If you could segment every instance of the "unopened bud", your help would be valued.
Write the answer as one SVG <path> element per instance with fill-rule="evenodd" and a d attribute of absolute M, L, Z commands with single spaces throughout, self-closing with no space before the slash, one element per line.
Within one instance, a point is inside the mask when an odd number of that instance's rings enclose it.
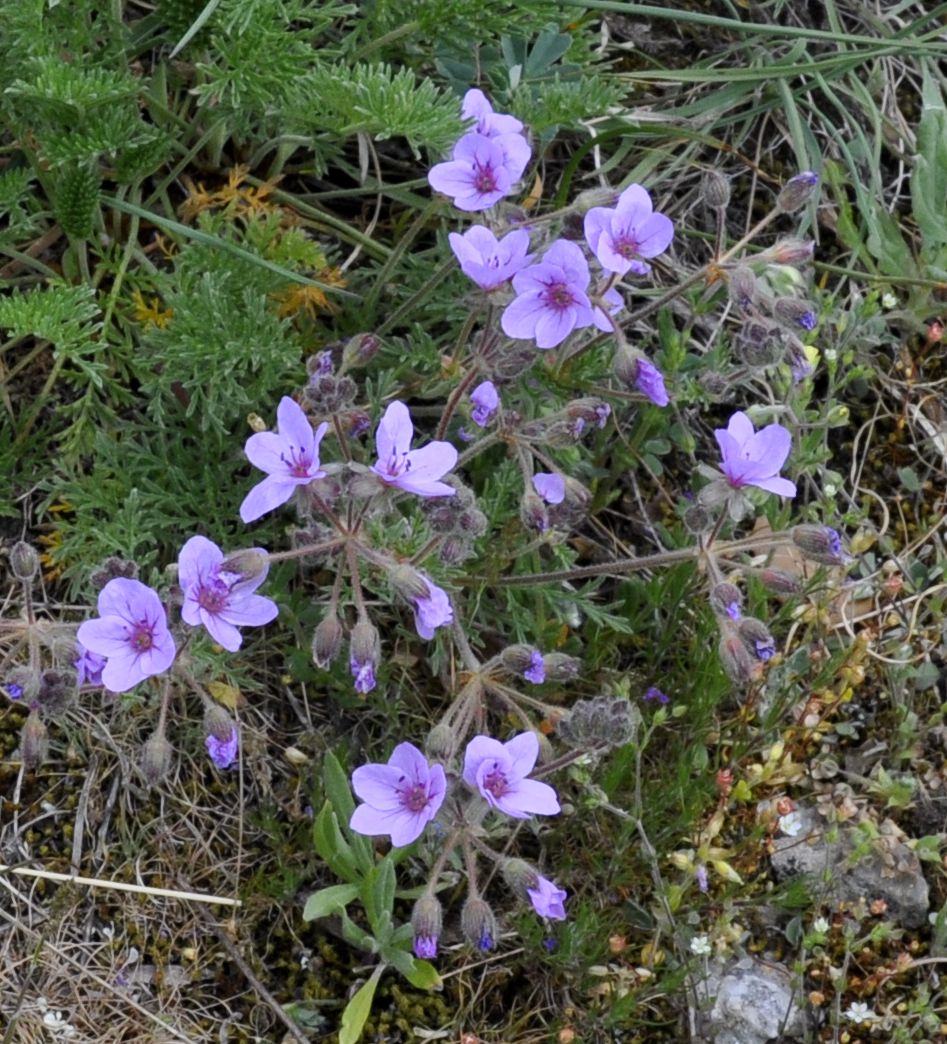
<path fill-rule="evenodd" d="M 212 703 L 205 706 L 204 721 L 205 732 L 223 743 L 229 743 L 233 737 L 234 724 L 233 720 L 223 707 L 216 703 Z"/>
<path fill-rule="evenodd" d="M 354 678 L 356 691 L 364 694 L 372 690 L 376 683 L 375 677 L 380 660 L 381 648 L 379 632 L 367 617 L 363 617 L 355 625 L 350 634 L 350 669 Z"/>
<path fill-rule="evenodd" d="M 488 952 L 494 948 L 497 934 L 497 924 L 495 916 L 489 904 L 478 896 L 472 896 L 467 899 L 462 909 L 461 916 L 461 930 L 468 943 L 479 948 L 482 952 Z"/>
<path fill-rule="evenodd" d="M 28 770 L 34 770 L 45 761 L 48 751 L 48 734 L 47 729 L 38 712 L 34 709 L 28 716 L 23 726 L 21 734 L 21 757 L 24 768 Z"/>
<path fill-rule="evenodd" d="M 742 265 L 735 268 L 730 277 L 728 287 L 730 299 L 739 310 L 746 313 L 751 310 L 757 295 L 757 278 L 748 266 Z"/>
<path fill-rule="evenodd" d="M 456 736 L 452 729 L 446 724 L 442 722 L 433 727 L 428 734 L 425 744 L 425 752 L 433 762 L 444 763 L 450 760 L 453 755 L 456 745 Z"/>
<path fill-rule="evenodd" d="M 816 315 L 810 303 L 800 298 L 786 297 L 780 297 L 775 300 L 773 307 L 773 313 L 776 318 L 791 326 L 798 326 L 808 331 L 814 330 L 817 320 Z"/>
<path fill-rule="evenodd" d="M 513 893 L 524 900 L 528 898 L 528 890 L 537 888 L 539 876 L 537 871 L 525 861 L 518 858 L 504 860 L 501 866 L 501 873 L 506 884 Z"/>
<path fill-rule="evenodd" d="M 709 207 L 716 209 L 724 209 L 729 203 L 731 195 L 729 181 L 715 169 L 710 169 L 705 172 L 701 180 L 700 193 L 705 204 Z"/>
<path fill-rule="evenodd" d="M 361 333 L 350 338 L 343 351 L 343 359 L 342 368 L 366 366 L 377 354 L 381 346 L 381 340 L 373 333 Z"/>
<path fill-rule="evenodd" d="M 814 254 L 815 245 L 814 241 L 807 241 L 796 238 L 788 238 L 778 242 L 760 257 L 780 264 L 796 265 L 803 264 L 811 260 Z"/>
<path fill-rule="evenodd" d="M 570 209 L 582 215 L 594 207 L 615 207 L 619 194 L 615 189 L 607 187 L 586 189 L 577 194 Z"/>
<path fill-rule="evenodd" d="M 600 428 L 604 428 L 611 413 L 611 407 L 604 400 L 592 397 L 586 397 L 570 401 L 565 408 L 565 412 L 570 418 L 581 419 L 587 425 L 594 425 Z"/>
<path fill-rule="evenodd" d="M 793 542 L 805 556 L 819 563 L 833 566 L 846 565 L 852 560 L 850 555 L 843 549 L 840 534 L 833 527 L 805 524 L 792 527 L 791 534 Z"/>
<path fill-rule="evenodd" d="M 759 619 L 752 617 L 743 617 L 738 621 L 737 628 L 740 637 L 744 642 L 749 652 L 759 660 L 768 661 L 776 652 L 775 641 L 765 624 Z"/>
<path fill-rule="evenodd" d="M 41 672 L 39 690 L 36 697 L 37 703 L 41 705 L 44 711 L 53 716 L 60 714 L 72 704 L 77 691 L 77 677 L 74 671 L 60 671 L 48 669 Z"/>
<path fill-rule="evenodd" d="M 335 613 L 330 611 L 320 622 L 315 629 L 312 640 L 311 647 L 312 658 L 315 665 L 324 670 L 329 668 L 339 653 L 343 636 L 343 629 Z"/>
<path fill-rule="evenodd" d="M 712 398 L 719 398 L 725 395 L 730 387 L 730 382 L 726 376 L 718 371 L 712 370 L 707 370 L 699 377 L 699 382 L 706 394 Z"/>
<path fill-rule="evenodd" d="M 693 535 L 699 535 L 709 531 L 713 523 L 713 518 L 706 508 L 698 504 L 692 504 L 684 513 L 683 518 L 683 522 L 688 531 Z"/>
<path fill-rule="evenodd" d="M 28 706 L 35 702 L 38 696 L 40 688 L 40 675 L 28 666 L 20 666 L 12 669 L 6 676 L 3 684 L 8 691 L 13 690 L 16 694 L 13 698 L 20 700 Z"/>
<path fill-rule="evenodd" d="M 430 594 L 428 585 L 418 571 L 406 563 L 399 563 L 388 571 L 388 578 L 394 591 L 402 598 L 410 603 L 422 598 L 428 598 Z"/>
<path fill-rule="evenodd" d="M 244 584 L 255 580 L 262 576 L 266 576 L 269 568 L 269 561 L 266 552 L 259 548 L 251 548 L 236 551 L 227 556 L 219 566 L 219 572 L 233 574 L 240 578 L 236 584 Z"/>
<path fill-rule="evenodd" d="M 142 748 L 140 762 L 141 771 L 148 785 L 155 785 L 161 781 L 169 771 L 173 752 L 170 744 L 162 732 L 156 731 L 146 741 Z"/>
<path fill-rule="evenodd" d="M 524 526 L 531 531 L 542 533 L 549 529 L 549 519 L 547 510 L 543 500 L 528 490 L 523 496 L 520 507 L 520 517 Z"/>
<path fill-rule="evenodd" d="M 581 659 L 560 653 L 551 653 L 543 656 L 543 666 L 546 681 L 562 682 L 572 680 L 578 677 L 581 667 Z"/>
<path fill-rule="evenodd" d="M 437 956 L 437 947 L 442 925 L 442 907 L 440 902 L 432 893 L 426 892 L 415 903 L 411 916 L 411 924 L 414 934 L 413 950 L 418 958 L 431 959 Z"/>
<path fill-rule="evenodd" d="M 760 318 L 750 318 L 743 325 L 739 332 L 735 347 L 740 357 L 750 367 L 764 367 L 772 365 L 780 360 L 785 350 L 782 331 L 776 323 Z"/>
<path fill-rule="evenodd" d="M 732 681 L 738 684 L 745 684 L 757 676 L 759 672 L 758 662 L 752 657 L 745 644 L 736 632 L 729 628 L 724 632 L 718 647 L 718 652 L 723 668 Z"/>
<path fill-rule="evenodd" d="M 580 700 L 575 703 L 567 715 L 558 725 L 558 732 L 564 742 L 577 749 L 598 750 L 620 747 L 634 738 L 640 721 L 640 712 L 626 699 L 619 697 L 601 696 L 590 700 Z"/>
<path fill-rule="evenodd" d="M 121 578 L 133 579 L 137 578 L 138 570 L 137 565 L 133 562 L 115 556 L 107 558 L 102 567 L 91 574 L 90 581 L 93 587 L 99 590 L 105 587 L 112 579 Z"/>
<path fill-rule="evenodd" d="M 533 658 L 536 653 L 536 648 L 523 644 L 516 644 L 505 648 L 500 654 L 499 658 L 503 667 L 512 675 L 521 676 L 533 666 Z"/>
<path fill-rule="evenodd" d="M 719 615 L 724 615 L 734 621 L 739 620 L 741 615 L 742 597 L 740 590 L 732 583 L 724 581 L 715 585 L 710 592 L 710 600 L 713 610 Z"/>
<path fill-rule="evenodd" d="M 767 568 L 758 570 L 754 574 L 767 589 L 778 594 L 796 594 L 801 592 L 803 588 L 801 581 L 796 577 L 782 570 Z"/>
<path fill-rule="evenodd" d="M 31 545 L 21 540 L 14 544 L 10 551 L 10 563 L 13 574 L 17 579 L 23 582 L 30 582 L 39 570 L 39 556 Z"/>
<path fill-rule="evenodd" d="M 783 187 L 778 196 L 776 205 L 783 212 L 790 213 L 798 210 L 804 206 L 812 196 L 819 184 L 819 177 L 815 172 L 805 171 L 790 179 Z"/>

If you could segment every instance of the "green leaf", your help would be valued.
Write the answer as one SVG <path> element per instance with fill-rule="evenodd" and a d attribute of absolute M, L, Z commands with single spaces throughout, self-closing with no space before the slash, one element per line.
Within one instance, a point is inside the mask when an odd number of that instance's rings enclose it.
<path fill-rule="evenodd" d="M 310 921 L 329 916 L 341 910 L 358 895 L 359 885 L 350 883 L 330 886 L 322 889 L 310 895 L 305 904 L 303 912 L 303 920 Z"/>
<path fill-rule="evenodd" d="M 380 939 L 390 932 L 396 882 L 394 867 L 390 859 L 386 858 L 374 866 L 366 876 L 361 888 L 361 896 L 368 918 L 376 937 Z"/>
<path fill-rule="evenodd" d="M 344 821 L 348 822 L 355 809 L 355 802 L 353 798 L 348 778 L 335 754 L 327 751 L 323 763 L 323 778 L 326 797 L 330 800 L 334 809 Z"/>
<path fill-rule="evenodd" d="M 941 90 L 925 64 L 921 96 L 922 113 L 917 132 L 917 150 L 910 184 L 912 197 L 913 212 L 924 239 L 924 255 L 934 255 L 937 246 L 947 243 L 947 223 L 944 219 L 944 202 L 947 197 L 947 114 Z"/>
<path fill-rule="evenodd" d="M 313 841 L 316 852 L 329 866 L 336 875 L 346 881 L 353 882 L 360 880 L 361 876 L 353 851 L 342 833 L 331 804 L 327 800 L 313 826 Z"/>
<path fill-rule="evenodd" d="M 343 938 L 353 947 L 364 950 L 370 953 L 378 953 L 377 943 L 373 936 L 355 924 L 343 908 L 340 912 Z"/>
<path fill-rule="evenodd" d="M 356 1044 L 360 1040 L 363 1029 L 370 1013 L 377 986 L 385 967 L 381 963 L 374 971 L 371 976 L 359 989 L 348 1003 L 342 1015 L 339 1036 L 339 1044 Z"/>
<path fill-rule="evenodd" d="M 541 33 L 527 56 L 524 68 L 524 74 L 528 77 L 535 77 L 543 74 L 568 51 L 573 39 L 567 34 L 561 34 L 551 30 L 546 30 Z"/>
<path fill-rule="evenodd" d="M 409 982 L 418 989 L 439 989 L 441 985 L 441 978 L 436 968 L 428 961 L 415 958 L 413 962 L 413 970 L 409 973 L 404 973 Z"/>

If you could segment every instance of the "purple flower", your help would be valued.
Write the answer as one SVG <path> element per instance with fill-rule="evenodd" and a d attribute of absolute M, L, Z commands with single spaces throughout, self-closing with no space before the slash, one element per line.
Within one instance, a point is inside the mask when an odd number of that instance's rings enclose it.
<path fill-rule="evenodd" d="M 487 209 L 509 193 L 515 179 L 507 165 L 507 154 L 499 139 L 487 137 L 475 132 L 463 136 L 454 148 L 452 160 L 434 165 L 428 173 L 428 182 L 434 190 L 450 196 L 458 209 L 470 212 Z"/>
<path fill-rule="evenodd" d="M 481 225 L 474 225 L 464 234 L 450 233 L 448 237 L 451 248 L 463 272 L 484 291 L 491 291 L 503 285 L 533 260 L 534 255 L 528 253 L 529 245 L 529 233 L 524 229 L 518 229 L 510 232 L 499 242 L 491 230 Z"/>
<path fill-rule="evenodd" d="M 277 412 L 278 433 L 264 432 L 253 434 L 247 441 L 244 452 L 255 467 L 267 473 L 267 477 L 249 492 L 240 506 L 240 516 L 244 523 L 252 522 L 288 501 L 298 486 L 304 486 L 325 475 L 319 460 L 319 445 L 328 427 L 324 422 L 314 431 L 305 413 L 293 399 L 285 395 L 280 401 Z"/>
<path fill-rule="evenodd" d="M 237 726 L 233 726 L 229 739 L 221 740 L 213 734 L 206 735 L 205 743 L 208 753 L 215 766 L 221 769 L 229 768 L 236 759 L 239 745 Z"/>
<path fill-rule="evenodd" d="M 77 638 L 86 649 L 105 658 L 107 662 L 102 671 L 102 685 L 111 692 L 126 692 L 147 677 L 163 673 L 174 662 L 176 646 L 168 628 L 165 609 L 157 593 L 141 582 L 126 578 L 117 578 L 108 582 L 98 596 L 99 618 L 84 622 L 78 629 Z"/>
<path fill-rule="evenodd" d="M 669 401 L 662 372 L 647 359 L 639 356 L 636 360 L 637 364 L 637 369 L 634 381 L 634 386 L 652 402 L 659 407 L 664 407 L 668 405 Z"/>
<path fill-rule="evenodd" d="M 523 732 L 504 744 L 487 736 L 476 736 L 468 743 L 465 753 L 463 780 L 472 788 L 477 790 L 491 806 L 515 818 L 523 819 L 535 814 L 552 816 L 561 810 L 555 791 L 547 784 L 526 778 L 533 768 L 539 753 L 539 743 L 535 732 Z"/>
<path fill-rule="evenodd" d="M 629 271 L 639 275 L 647 274 L 651 267 L 640 258 L 652 258 L 664 252 L 672 241 L 674 232 L 672 221 L 664 214 L 654 212 L 650 195 L 641 185 L 633 184 L 620 194 L 615 208 L 595 207 L 589 210 L 584 219 L 585 237 L 603 268 L 608 271 L 623 274 Z"/>
<path fill-rule="evenodd" d="M 76 647 L 76 658 L 73 662 L 77 675 L 77 682 L 79 686 L 86 685 L 97 686 L 102 685 L 102 671 L 106 662 L 104 657 L 90 651 L 78 641 Z"/>
<path fill-rule="evenodd" d="M 523 671 L 523 675 L 526 680 L 534 684 L 540 684 L 544 682 L 545 678 L 545 667 L 542 653 L 537 650 L 532 650 L 530 654 L 530 665 Z"/>
<path fill-rule="evenodd" d="M 350 671 L 353 677 L 355 691 L 361 694 L 366 694 L 374 689 L 377 683 L 374 671 L 376 665 L 369 661 L 363 661 L 354 656 L 350 657 Z"/>
<path fill-rule="evenodd" d="M 544 349 L 556 347 L 575 329 L 587 326 L 594 322 L 593 308 L 586 292 L 591 277 L 585 257 L 577 243 L 558 239 L 546 252 L 541 262 L 519 272 L 513 278 L 513 285 L 518 295 L 507 307 L 501 316 L 501 326 L 508 336 L 518 339 L 535 339 L 538 347 Z"/>
<path fill-rule="evenodd" d="M 726 605 L 725 610 L 727 616 L 735 622 L 739 621 L 742 616 L 741 608 L 738 602 L 732 601 Z"/>
<path fill-rule="evenodd" d="M 418 838 L 426 826 L 436 815 L 446 796 L 446 779 L 443 767 L 438 764 L 430 765 L 422 753 L 409 742 L 398 744 L 392 753 L 387 764 L 371 763 L 358 768 L 353 772 L 352 782 L 355 793 L 363 803 L 352 814 L 349 825 L 354 832 L 370 836 L 390 834 L 392 846 L 399 847 L 409 844 Z"/>
<path fill-rule="evenodd" d="M 484 427 L 491 422 L 499 407 L 499 396 L 495 385 L 489 381 L 484 381 L 475 388 L 470 396 L 471 402 L 475 404 L 471 414 L 471 420 L 480 427 Z"/>
<path fill-rule="evenodd" d="M 703 893 L 707 893 L 709 889 L 709 884 L 707 868 L 703 863 L 697 865 L 695 873 L 697 883 L 699 890 Z"/>
<path fill-rule="evenodd" d="M 532 478 L 532 484 L 536 492 L 547 504 L 561 504 L 565 497 L 566 485 L 563 476 L 553 473 L 537 473 Z"/>
<path fill-rule="evenodd" d="M 721 469 L 724 473 L 730 486 L 736 489 L 751 485 L 781 496 L 795 497 L 797 487 L 790 481 L 777 475 L 789 455 L 791 444 L 791 436 L 788 430 L 776 423 L 769 425 L 757 432 L 748 416 L 742 412 L 735 412 L 730 419 L 727 429 L 715 429 L 715 435 L 722 454 Z"/>
<path fill-rule="evenodd" d="M 237 626 L 261 626 L 273 620 L 278 614 L 278 606 L 271 599 L 252 593 L 265 581 L 268 570 L 268 562 L 264 549 L 252 549 L 261 567 L 250 577 L 226 569 L 223 552 L 216 544 L 203 536 L 195 535 L 186 542 L 179 553 L 178 575 L 184 598 L 181 614 L 183 621 L 192 626 L 204 626 L 214 640 L 231 653 L 240 648 L 243 640 Z"/>
<path fill-rule="evenodd" d="M 438 940 L 436 936 L 415 936 L 413 943 L 413 950 L 416 957 L 424 959 L 433 959 L 437 957 L 438 944 Z"/>
<path fill-rule="evenodd" d="M 527 888 L 527 893 L 534 909 L 540 916 L 555 920 L 563 920 L 567 917 L 563 904 L 568 894 L 565 890 L 560 889 L 551 881 L 539 874 L 535 888 Z"/>
<path fill-rule="evenodd" d="M 378 459 L 371 469 L 387 484 L 424 497 L 453 496 L 457 492 L 454 488 L 437 480 L 452 469 L 457 459 L 457 451 L 449 442 L 434 441 L 418 450 L 410 450 L 413 433 L 413 426 L 407 406 L 399 401 L 394 401 L 388 407 L 377 428 L 376 443 Z"/>
<path fill-rule="evenodd" d="M 669 698 L 665 693 L 655 686 L 650 686 L 644 693 L 642 698 L 647 701 L 656 700 L 663 705 L 669 704 Z"/>
<path fill-rule="evenodd" d="M 505 157 L 505 165 L 511 176 L 513 182 L 519 180 L 531 156 L 531 150 L 523 132 L 523 123 L 509 114 L 495 113 L 491 104 L 481 90 L 474 88 L 466 93 L 462 108 L 462 116 L 466 119 L 477 119 L 474 132 L 495 141 L 503 150 Z"/>
<path fill-rule="evenodd" d="M 600 305 L 593 306 L 593 323 L 601 331 L 608 333 L 614 332 L 614 324 L 608 317 L 609 315 L 614 316 L 624 308 L 624 301 L 617 289 L 611 288 L 601 295 L 601 300 L 608 305 L 608 315 Z"/>
<path fill-rule="evenodd" d="M 19 684 L 10 682 L 3 687 L 10 700 L 15 701 L 21 699 L 23 692 L 23 688 Z"/>
<path fill-rule="evenodd" d="M 428 640 L 434 637 L 434 632 L 438 627 L 450 624 L 453 620 L 453 612 L 449 597 L 445 591 L 425 576 L 420 575 L 428 589 L 428 596 L 414 599 L 415 607 L 415 626 L 420 637 Z"/>
<path fill-rule="evenodd" d="M 776 652 L 775 642 L 772 640 L 760 640 L 758 639 L 754 641 L 754 646 L 757 657 L 763 662 L 767 662 L 775 656 Z"/>
<path fill-rule="evenodd" d="M 817 324 L 817 318 L 814 312 L 810 310 L 803 313 L 798 320 L 799 325 L 808 331 L 812 331 Z"/>

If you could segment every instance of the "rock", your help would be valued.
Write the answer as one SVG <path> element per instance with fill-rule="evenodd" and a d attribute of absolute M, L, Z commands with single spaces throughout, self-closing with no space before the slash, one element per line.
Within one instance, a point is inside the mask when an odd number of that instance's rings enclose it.
<path fill-rule="evenodd" d="M 835 901 L 882 900 L 887 904 L 886 915 L 903 927 L 910 929 L 919 928 L 927 922 L 929 907 L 929 888 L 916 855 L 890 830 L 871 842 L 871 852 L 856 859 L 852 856 L 862 837 L 852 827 L 844 824 L 832 827 L 811 808 L 799 807 L 796 812 L 801 828 L 792 836 L 774 837 L 771 863 L 775 876 L 780 880 L 809 875 L 816 891 Z"/>
<path fill-rule="evenodd" d="M 784 965 L 746 957 L 729 963 L 715 962 L 707 978 L 697 986 L 699 999 L 713 1005 L 706 1017 L 708 1031 L 715 1044 L 765 1044 L 773 1040 L 785 1042 L 806 1029 L 806 1015 L 797 999 L 800 994 L 799 985 Z"/>

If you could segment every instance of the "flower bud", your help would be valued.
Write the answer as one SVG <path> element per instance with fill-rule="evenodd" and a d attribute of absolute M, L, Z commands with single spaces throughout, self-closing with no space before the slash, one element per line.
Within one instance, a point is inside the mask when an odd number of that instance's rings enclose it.
<path fill-rule="evenodd" d="M 429 598 L 429 588 L 419 572 L 407 563 L 400 563 L 388 569 L 388 578 L 394 591 L 407 602 L 411 603 L 418 599 Z"/>
<path fill-rule="evenodd" d="M 700 194 L 705 204 L 709 207 L 716 209 L 725 209 L 729 203 L 731 195 L 729 181 L 715 169 L 709 169 L 704 174 L 701 181 Z"/>
<path fill-rule="evenodd" d="M 715 585 L 710 592 L 710 600 L 713 610 L 719 615 L 724 615 L 735 621 L 739 620 L 741 615 L 742 597 L 740 590 L 733 584 L 725 581 Z"/>
<path fill-rule="evenodd" d="M 360 333 L 350 338 L 343 349 L 342 368 L 359 367 L 367 365 L 377 354 L 381 346 L 381 340 L 373 333 Z"/>
<path fill-rule="evenodd" d="M 268 557 L 262 549 L 256 548 L 249 548 L 236 551 L 225 557 L 219 567 L 219 572 L 233 574 L 239 577 L 237 584 L 248 583 L 267 574 L 269 567 Z"/>
<path fill-rule="evenodd" d="M 738 684 L 745 684 L 757 676 L 759 672 L 758 663 L 751 655 L 742 639 L 734 630 L 728 628 L 724 632 L 718 647 L 718 652 L 723 668 L 732 681 Z"/>
<path fill-rule="evenodd" d="M 40 688 L 40 676 L 31 668 L 25 665 L 13 668 L 6 677 L 4 684 L 9 694 L 12 690 L 17 693 L 10 698 L 21 700 L 28 706 L 32 705 L 37 699 Z"/>
<path fill-rule="evenodd" d="M 101 568 L 93 572 L 90 577 L 90 582 L 95 589 L 100 590 L 113 579 L 119 578 L 136 579 L 138 572 L 138 566 L 133 562 L 114 556 L 107 558 Z"/>
<path fill-rule="evenodd" d="M 594 207 L 615 207 L 619 194 L 615 189 L 607 187 L 599 187 L 584 190 L 575 197 L 571 209 L 579 214 L 583 215 Z"/>
<path fill-rule="evenodd" d="M 169 771 L 173 752 L 170 744 L 162 732 L 156 731 L 146 741 L 142 748 L 140 763 L 142 773 L 148 785 L 155 785 L 161 781 Z"/>
<path fill-rule="evenodd" d="M 748 266 L 742 265 L 735 268 L 730 277 L 728 287 L 730 299 L 739 310 L 746 313 L 751 310 L 757 295 L 757 278 Z"/>
<path fill-rule="evenodd" d="M 506 884 L 513 893 L 524 900 L 528 898 L 527 889 L 535 889 L 538 885 L 539 874 L 530 864 L 519 858 L 505 859 L 501 865 L 501 873 Z"/>
<path fill-rule="evenodd" d="M 750 367 L 764 367 L 772 365 L 780 360 L 784 352 L 781 329 L 776 323 L 760 318 L 750 318 L 743 325 L 739 332 L 735 347 L 740 358 Z"/>
<path fill-rule="evenodd" d="M 319 377 L 332 374 L 334 369 L 333 360 L 333 347 L 339 346 L 341 342 L 335 342 L 323 350 L 310 355 L 306 360 L 306 370 L 310 377 L 310 383 Z"/>
<path fill-rule="evenodd" d="M 43 763 L 48 753 L 48 736 L 47 729 L 38 712 L 34 709 L 28 716 L 23 726 L 21 734 L 21 758 L 24 768 L 28 770 L 33 770 Z"/>
<path fill-rule="evenodd" d="M 698 504 L 693 504 L 687 508 L 683 516 L 683 522 L 689 533 L 693 535 L 699 535 L 708 532 L 713 524 L 713 518 L 706 508 Z"/>
<path fill-rule="evenodd" d="M 497 934 L 497 924 L 495 916 L 489 904 L 478 896 L 471 896 L 465 901 L 461 914 L 461 927 L 463 935 L 469 944 L 477 947 L 484 952 L 488 952 L 494 948 Z"/>
<path fill-rule="evenodd" d="M 640 713 L 628 700 L 620 697 L 601 696 L 590 700 L 580 700 L 575 703 L 567 715 L 558 725 L 558 733 L 564 741 L 576 749 L 599 750 L 619 747 L 631 741 L 635 736 L 640 720 Z"/>
<path fill-rule="evenodd" d="M 211 703 L 205 706 L 204 721 L 205 732 L 223 743 L 231 740 L 234 728 L 233 720 L 224 708 L 216 703 Z"/>
<path fill-rule="evenodd" d="M 413 947 L 415 955 L 419 958 L 431 959 L 437 956 L 437 945 L 442 926 L 442 907 L 440 902 L 432 893 L 426 892 L 415 903 L 411 916 L 411 925 L 414 932 L 414 940 Z"/>
<path fill-rule="evenodd" d="M 819 177 L 815 172 L 805 171 L 790 179 L 783 187 L 777 198 L 776 207 L 784 212 L 790 213 L 801 209 L 813 195 L 819 182 Z"/>
<path fill-rule="evenodd" d="M 531 491 L 526 491 L 521 501 L 520 508 L 520 517 L 523 524 L 529 530 L 540 533 L 546 532 L 550 526 L 548 513 L 545 505 L 541 498 Z"/>
<path fill-rule="evenodd" d="M 801 592 L 803 588 L 801 581 L 796 577 L 784 571 L 770 568 L 763 568 L 753 573 L 767 589 L 778 594 L 796 594 Z"/>
<path fill-rule="evenodd" d="M 500 654 L 499 659 L 503 667 L 511 674 L 517 676 L 523 676 L 525 672 L 533 666 L 533 657 L 536 651 L 533 647 L 522 644 L 517 644 L 505 648 Z"/>
<path fill-rule="evenodd" d="M 39 690 L 36 696 L 36 702 L 42 707 L 44 711 L 53 716 L 62 713 L 73 701 L 76 694 L 77 684 L 77 675 L 72 671 L 44 670 L 40 676 Z"/>
<path fill-rule="evenodd" d="M 39 556 L 31 545 L 21 540 L 14 544 L 10 551 L 10 566 L 14 576 L 22 582 L 29 582 L 34 578 L 39 568 Z"/>
<path fill-rule="evenodd" d="M 792 527 L 791 534 L 793 542 L 807 558 L 822 564 L 836 566 L 848 564 L 852 559 L 842 546 L 840 534 L 832 527 L 809 524 L 803 524 Z"/>
<path fill-rule="evenodd" d="M 743 617 L 738 621 L 737 628 L 740 637 L 744 642 L 749 652 L 762 661 L 768 661 L 776 652 L 775 641 L 765 624 L 757 618 L 751 617 Z"/>
<path fill-rule="evenodd" d="M 817 321 L 815 313 L 810 303 L 800 298 L 786 297 L 779 297 L 774 301 L 773 310 L 774 317 L 791 326 L 800 326 L 809 332 L 814 329 Z"/>
<path fill-rule="evenodd" d="M 314 664 L 324 670 L 329 668 L 337 656 L 340 649 L 343 636 L 343 629 L 334 611 L 330 611 L 320 622 L 315 629 L 311 645 L 311 653 Z"/>
<path fill-rule="evenodd" d="M 604 400 L 592 397 L 586 397 L 569 402 L 565 408 L 565 412 L 568 417 L 582 420 L 588 425 L 595 425 L 600 428 L 604 428 L 611 413 L 611 407 Z"/>
<path fill-rule="evenodd" d="M 350 669 L 354 679 L 356 692 L 364 694 L 375 688 L 376 682 L 376 673 L 380 660 L 381 646 L 379 632 L 367 617 L 362 617 L 351 631 L 350 640 Z"/>
<path fill-rule="evenodd" d="M 446 724 L 442 722 L 434 726 L 430 731 L 425 742 L 425 752 L 431 761 L 441 763 L 447 763 L 453 755 L 456 745 L 455 732 Z"/>
<path fill-rule="evenodd" d="M 795 265 L 804 264 L 813 258 L 815 246 L 814 241 L 807 241 L 796 238 L 788 238 L 777 242 L 772 248 L 759 255 L 761 259 L 770 260 L 778 264 Z"/>
<path fill-rule="evenodd" d="M 545 677 L 546 681 L 560 682 L 573 680 L 578 677 L 581 667 L 581 659 L 560 653 L 550 653 L 542 656 Z"/>
<path fill-rule="evenodd" d="M 708 396 L 714 399 L 720 398 L 726 394 L 730 386 L 730 382 L 726 376 L 719 372 L 714 370 L 707 370 L 700 376 L 699 381 L 700 385 Z"/>

